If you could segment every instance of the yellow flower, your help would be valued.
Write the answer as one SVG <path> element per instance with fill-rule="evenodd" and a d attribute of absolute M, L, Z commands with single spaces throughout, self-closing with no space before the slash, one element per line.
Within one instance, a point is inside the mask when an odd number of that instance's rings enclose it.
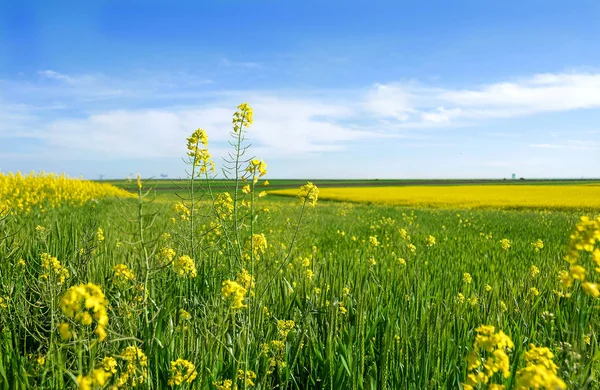
<path fill-rule="evenodd" d="M 256 174 L 258 173 L 258 177 L 263 177 L 267 172 L 267 165 L 263 160 L 253 159 L 252 159 L 249 164 L 250 165 L 246 168 L 246 172 L 248 172 L 251 176 L 255 178 L 254 183 L 258 182 Z M 267 184 L 262 184 L 265 185 L 269 185 Z"/>
<path fill-rule="evenodd" d="M 503 238 L 500 242 L 502 249 L 506 250 L 510 249 L 511 245 L 511 243 L 509 239 Z"/>
<path fill-rule="evenodd" d="M 175 386 L 180 385 L 183 383 L 191 383 L 197 376 L 197 372 L 195 368 L 194 364 L 184 359 L 179 358 L 175 361 L 171 361 L 170 366 L 170 376 L 168 382 L 169 386 Z"/>
<path fill-rule="evenodd" d="M 472 282 L 472 278 L 470 274 L 468 273 L 464 273 L 463 276 L 463 282 L 469 284 Z"/>
<path fill-rule="evenodd" d="M 120 280 L 126 280 L 133 281 L 135 278 L 135 274 L 124 264 L 117 264 L 114 268 L 113 266 L 115 284 L 116 283 Z"/>
<path fill-rule="evenodd" d="M 176 252 L 171 248 L 168 247 L 164 247 L 159 250 L 158 255 L 159 262 L 162 264 L 168 264 L 172 261 L 176 254 Z"/>
<path fill-rule="evenodd" d="M 40 275 L 41 279 L 47 279 L 53 276 L 59 285 L 64 283 L 66 279 L 70 276 L 68 269 L 63 267 L 59 260 L 47 253 L 41 253 L 41 259 L 42 267 L 50 272 Z"/>
<path fill-rule="evenodd" d="M 114 358 L 110 357 L 104 357 L 100 365 L 101 368 L 105 371 L 114 374 L 117 372 L 117 362 Z"/>
<path fill-rule="evenodd" d="M 237 107 L 237 111 L 234 113 L 232 123 L 233 121 L 233 129 L 235 133 L 239 132 L 244 126 L 249 127 L 253 122 L 253 111 L 251 107 L 246 103 L 242 103 Z"/>
<path fill-rule="evenodd" d="M 487 385 L 495 372 L 499 372 L 507 379 L 510 375 L 510 363 L 507 351 L 515 347 L 511 339 L 501 331 L 496 333 L 494 326 L 482 325 L 476 329 L 477 334 L 475 338 L 473 351 L 467 358 L 468 368 L 467 381 L 462 385 L 466 389 L 476 389 L 480 384 Z"/>
<path fill-rule="evenodd" d="M 478 304 L 479 300 L 477 296 L 475 295 L 473 296 L 467 300 L 470 305 L 472 306 L 476 306 Z"/>
<path fill-rule="evenodd" d="M 75 379 L 77 380 L 78 388 L 81 390 L 92 390 L 92 388 L 93 382 L 91 377 L 89 376 L 84 376 L 80 375 Z"/>
<path fill-rule="evenodd" d="M 208 150 L 208 138 L 206 132 L 202 129 L 196 129 L 187 140 L 187 147 L 188 151 L 187 154 L 191 159 L 191 163 L 196 167 L 200 167 L 200 173 L 206 173 L 209 168 L 214 173 L 215 167 L 211 155 Z"/>
<path fill-rule="evenodd" d="M 533 278 L 535 278 L 540 272 L 539 268 L 537 266 L 533 265 L 531 265 L 530 270 L 530 276 Z"/>
<path fill-rule="evenodd" d="M 248 291 L 251 291 L 251 296 L 253 293 L 252 289 L 255 287 L 255 282 L 254 278 L 246 269 L 242 269 L 242 270 L 237 276 L 237 282 L 242 286 Z"/>
<path fill-rule="evenodd" d="M 36 232 L 41 233 L 43 233 L 46 229 L 45 227 L 38 225 L 35 228 Z"/>
<path fill-rule="evenodd" d="M 455 298 L 456 303 L 461 304 L 465 302 L 465 298 L 463 294 L 459 292 Z"/>
<path fill-rule="evenodd" d="M 534 249 L 536 253 L 540 251 L 544 246 L 543 240 L 539 239 L 536 241 L 531 243 L 531 244 Z"/>
<path fill-rule="evenodd" d="M 174 204 L 173 208 L 175 212 L 179 215 L 181 220 L 189 220 L 191 212 L 189 208 L 183 203 L 182 202 L 178 202 Z"/>
<path fill-rule="evenodd" d="M 492 287 L 488 284 L 486 284 L 484 288 L 485 292 L 489 292 L 492 291 Z"/>
<path fill-rule="evenodd" d="M 179 315 L 181 319 L 186 320 L 190 320 L 192 316 L 191 315 L 190 313 L 183 309 L 180 309 L 179 311 Z"/>
<path fill-rule="evenodd" d="M 278 320 L 277 323 L 277 328 L 279 337 L 284 341 L 287 337 L 289 333 L 295 326 L 295 322 L 292 320 Z"/>
<path fill-rule="evenodd" d="M 96 233 L 96 237 L 99 242 L 101 242 L 105 240 L 104 233 L 103 231 L 99 226 Z"/>
<path fill-rule="evenodd" d="M 377 236 L 370 236 L 369 238 L 369 242 L 372 246 L 376 247 L 380 244 L 377 238 Z"/>
<path fill-rule="evenodd" d="M 227 280 L 222 283 L 222 294 L 224 298 L 230 300 L 232 309 L 236 309 L 245 308 L 246 306 L 243 302 L 247 290 L 238 283 L 230 280 Z"/>
<path fill-rule="evenodd" d="M 181 277 L 187 277 L 194 278 L 197 276 L 197 272 L 194 261 L 193 259 L 186 255 L 180 257 L 173 262 L 173 268 L 177 275 Z"/>
<path fill-rule="evenodd" d="M 127 388 L 131 387 L 135 387 L 143 383 L 147 377 L 147 365 L 148 367 L 147 357 L 142 350 L 135 346 L 128 346 L 120 353 L 120 359 L 125 362 L 125 366 L 120 375 L 116 383 L 118 387 L 123 387 Z"/>
<path fill-rule="evenodd" d="M 526 367 L 519 370 L 517 374 L 516 389 L 554 389 L 552 390 L 566 389 L 566 384 L 557 375 L 558 368 L 552 360 L 554 356 L 548 348 L 544 347 L 537 347 L 530 343 L 529 350 L 525 352 Z"/>
<path fill-rule="evenodd" d="M 265 237 L 264 233 L 256 234 L 256 233 L 251 236 L 250 240 L 246 244 L 246 249 L 252 251 L 252 253 L 257 260 L 261 258 L 261 256 L 265 254 L 268 246 L 266 237 Z"/>
<path fill-rule="evenodd" d="M 309 182 L 308 183 L 300 187 L 300 191 L 297 195 L 301 202 L 306 203 L 310 206 L 314 207 L 318 201 L 319 190 L 315 184 Z"/>
<path fill-rule="evenodd" d="M 427 246 L 430 247 L 436 244 L 436 238 L 434 236 L 430 235 L 426 238 Z"/>
<path fill-rule="evenodd" d="M 249 194 L 251 192 L 251 188 L 249 184 L 248 184 L 242 187 L 242 193 L 247 194 Z"/>
<path fill-rule="evenodd" d="M 245 385 L 249 387 L 253 386 L 255 385 L 254 380 L 256 379 L 256 375 L 253 371 L 249 370 L 248 371 L 238 370 L 238 380 L 241 380 L 245 381 Z"/>
<path fill-rule="evenodd" d="M 573 282 L 573 280 L 571 276 L 568 271 L 564 270 L 563 270 L 559 272 L 558 277 L 559 282 L 561 283 L 564 288 L 568 288 L 572 286 Z"/>
<path fill-rule="evenodd" d="M 227 379 L 220 382 L 214 381 L 213 384 L 216 388 L 218 390 L 232 390 L 233 388 L 233 384 L 232 380 Z"/>
<path fill-rule="evenodd" d="M 582 284 L 582 286 L 584 290 L 587 294 L 592 296 L 596 299 L 600 294 L 597 283 L 586 282 Z"/>
<path fill-rule="evenodd" d="M 96 328 L 94 332 L 98 336 L 98 340 L 103 341 L 106 336 L 106 327 L 108 323 L 108 317 L 106 307 L 109 305 L 107 300 L 99 287 L 91 283 L 74 286 L 68 289 L 61 299 L 59 305 L 63 313 L 68 317 L 85 326 L 91 326 L 92 320 L 96 322 Z"/>
<path fill-rule="evenodd" d="M 570 267 L 571 275 L 573 279 L 577 279 L 583 282 L 585 279 L 585 275 L 586 271 L 585 268 L 579 265 L 573 265 Z"/>
<path fill-rule="evenodd" d="M 530 294 L 534 296 L 538 296 L 540 294 L 538 289 L 534 287 L 531 287 L 529 290 Z"/>
<path fill-rule="evenodd" d="M 58 327 L 59 333 L 62 339 L 66 341 L 67 340 L 71 339 L 72 335 L 72 333 L 70 330 L 69 324 L 65 323 L 61 323 Z"/>
<path fill-rule="evenodd" d="M 216 213 L 219 218 L 225 220 L 231 220 L 233 213 L 234 207 L 233 200 L 229 192 L 225 192 L 217 195 L 217 197 L 214 203 Z"/>
<path fill-rule="evenodd" d="M 403 258 L 398 258 L 398 261 L 400 265 L 405 266 L 406 266 L 406 260 Z"/>

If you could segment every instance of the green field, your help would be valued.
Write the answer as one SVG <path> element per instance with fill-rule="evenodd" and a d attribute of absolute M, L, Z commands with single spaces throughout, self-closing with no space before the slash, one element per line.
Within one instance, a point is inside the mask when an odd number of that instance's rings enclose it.
<path fill-rule="evenodd" d="M 180 357 L 195 363 L 199 374 L 190 387 L 207 390 L 229 378 L 235 380 L 240 369 L 256 372 L 253 388 L 408 388 L 458 388 L 467 375 L 466 357 L 473 346 L 474 331 L 480 324 L 492 324 L 510 336 L 516 345 L 510 354 L 511 377 L 505 380 L 497 373 L 492 381 L 512 385 L 523 362 L 522 355 L 530 343 L 553 348 L 561 377 L 575 389 L 596 376 L 598 310 L 596 302 L 577 289 L 572 299 L 558 297 L 557 273 L 569 265 L 562 259 L 578 215 L 558 212 L 467 211 L 417 209 L 321 202 L 314 208 L 304 207 L 304 218 L 296 231 L 294 223 L 303 209 L 294 199 L 267 197 L 256 201 L 257 218 L 251 231 L 266 234 L 268 250 L 251 264 L 237 261 L 225 239 L 200 223 L 194 228 L 198 239 L 194 257 L 199 276 L 195 278 L 178 278 L 171 267 L 158 267 L 158 252 L 165 246 L 175 248 L 177 256 L 191 253 L 184 221 L 170 222 L 175 215 L 168 201 L 147 205 L 142 220 L 145 226 L 156 211 L 152 226 L 143 229 L 144 243 L 139 242 L 136 200 L 106 201 L 76 209 L 65 208 L 46 213 L 11 217 L 2 224 L 2 293 L 9 305 L 0 314 L 3 332 L 0 380 L 6 388 L 59 387 L 72 386 L 77 375 L 88 372 L 104 356 L 116 357 L 128 345 L 138 345 L 148 357 L 146 384 L 154 388 L 166 388 L 170 361 Z M 91 346 L 89 331 L 80 325 L 78 340 L 61 341 L 55 327 L 66 318 L 55 308 L 68 286 L 90 282 L 101 286 L 110 304 L 107 341 Z M 247 297 L 247 309 L 231 309 L 221 293 L 222 280 L 235 279 L 243 265 L 255 278 L 254 295 Z M 40 253 L 49 252 L 68 267 L 72 275 L 64 285 L 50 287 L 40 282 Z M 118 285 L 113 282 L 113 266 L 124 263 L 136 274 L 135 280 Z M 148 300 L 141 299 L 136 285 L 147 284 Z M 288 333 L 278 325 L 278 320 L 294 320 Z M 249 224 L 238 231 L 243 242 L 251 233 Z M 545 244 L 538 253 L 531 244 L 540 239 Z M 502 249 L 499 240 L 510 239 L 510 250 Z M 106 240 L 99 242 L 95 235 L 101 226 Z M 531 277 L 530 266 L 537 265 L 541 274 Z M 178 310 L 185 309 L 192 317 L 184 320 Z M 21 257 L 26 263 L 25 272 L 16 265 Z M 46 226 L 46 233 L 36 233 L 36 225 Z M 435 236 L 435 244 L 427 246 L 427 236 Z M 473 281 L 465 283 L 463 273 L 469 273 Z M 370 237 L 377 237 L 378 245 L 370 244 Z M 400 229 L 405 229 L 410 238 L 404 238 Z M 43 366 L 36 359 L 46 357 Z M 465 301 L 456 298 L 462 292 Z"/>

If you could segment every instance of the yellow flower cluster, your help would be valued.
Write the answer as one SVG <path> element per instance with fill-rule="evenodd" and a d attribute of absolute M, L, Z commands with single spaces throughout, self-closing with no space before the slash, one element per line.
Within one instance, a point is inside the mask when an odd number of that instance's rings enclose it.
<path fill-rule="evenodd" d="M 506 250 L 506 251 L 510 249 L 511 245 L 511 243 L 509 239 L 505 238 L 501 240 L 500 239 L 500 244 L 502 248 L 502 249 Z"/>
<path fill-rule="evenodd" d="M 100 288 L 91 283 L 70 287 L 60 300 L 60 308 L 65 315 L 81 325 L 87 326 L 91 326 L 94 320 L 96 323 L 96 328 L 94 332 L 98 337 L 99 341 L 103 341 L 106 336 L 106 327 L 108 323 L 108 317 L 106 309 L 108 302 Z"/>
<path fill-rule="evenodd" d="M 277 323 L 277 328 L 280 339 L 285 340 L 287 337 L 289 333 L 295 326 L 295 322 L 292 320 L 278 320 Z"/>
<path fill-rule="evenodd" d="M 76 378 L 80 390 L 91 390 L 95 387 L 102 387 L 106 385 L 108 381 L 117 371 L 117 363 L 115 359 L 111 357 L 105 357 L 97 368 L 93 369 L 91 375 L 86 376 L 80 375 Z"/>
<path fill-rule="evenodd" d="M 535 278 L 539 275 L 540 271 L 538 267 L 535 265 L 531 265 L 530 270 L 530 274 L 531 278 Z"/>
<path fill-rule="evenodd" d="M 67 205 L 78 206 L 93 199 L 117 196 L 124 197 L 131 197 L 130 193 L 108 184 L 102 184 L 89 181 L 69 178 L 68 176 L 42 172 L 38 173 L 32 172 L 25 176 L 19 172 L 15 173 L 0 173 L 0 214 L 10 210 L 28 212 L 34 209 L 44 210 Z"/>
<path fill-rule="evenodd" d="M 214 381 L 213 384 L 215 386 L 216 390 L 232 390 L 233 383 L 232 380 L 228 379 L 218 382 L 220 381 Z"/>
<path fill-rule="evenodd" d="M 560 277 L 562 285 L 567 288 L 571 286 L 574 279 L 580 281 L 585 292 L 595 298 L 600 296 L 599 284 L 595 281 L 586 281 L 586 269 L 583 265 L 579 264 L 582 253 L 590 253 L 592 258 L 595 273 L 600 273 L 600 249 L 596 248 L 596 244 L 600 239 L 600 217 L 593 219 L 583 215 L 576 227 L 575 232 L 571 234 L 570 239 L 569 247 L 566 259 L 570 264 L 570 275 L 562 274 Z"/>
<path fill-rule="evenodd" d="M 249 370 L 245 371 L 241 370 L 238 370 L 238 374 L 237 376 L 238 380 L 241 380 L 245 382 L 245 387 L 250 387 L 255 385 L 254 380 L 255 380 L 257 376 L 256 375 L 253 371 Z"/>
<path fill-rule="evenodd" d="M 195 368 L 194 364 L 184 359 L 179 358 L 175 361 L 171 361 L 170 366 L 170 376 L 168 382 L 169 386 L 177 386 L 183 383 L 191 383 L 197 376 L 197 372 Z"/>
<path fill-rule="evenodd" d="M 115 283 L 119 283 L 121 281 L 132 281 L 135 279 L 135 275 L 132 270 L 131 270 L 124 264 L 117 264 L 113 269 L 114 273 L 113 278 L 114 276 L 114 281 Z"/>
<path fill-rule="evenodd" d="M 555 390 L 566 389 L 566 385 L 564 381 L 560 379 L 557 375 L 558 368 L 553 361 L 554 355 L 547 347 L 537 347 L 533 344 L 530 344 L 529 349 L 525 354 L 526 367 L 520 369 L 517 373 L 516 389 L 520 390 L 533 389 L 551 389 Z"/>
<path fill-rule="evenodd" d="M 184 255 L 177 258 L 173 263 L 173 269 L 179 276 L 183 277 L 187 277 L 194 278 L 197 276 L 197 272 L 194 260 L 188 256 Z"/>
<path fill-rule="evenodd" d="M 178 202 L 174 204 L 173 209 L 175 213 L 179 215 L 181 220 L 189 220 L 191 213 L 190 209 L 182 202 Z"/>
<path fill-rule="evenodd" d="M 248 168 L 247 166 L 246 171 L 253 180 L 254 184 L 258 183 L 259 178 L 267 174 L 267 165 L 263 160 L 253 159 L 249 163 Z"/>
<path fill-rule="evenodd" d="M 223 220 L 231 220 L 233 213 L 234 207 L 233 200 L 229 192 L 225 192 L 223 193 L 219 193 L 216 198 L 214 204 L 216 213 L 219 218 Z"/>
<path fill-rule="evenodd" d="M 246 250 L 250 251 L 251 249 L 253 255 L 255 259 L 260 260 L 261 256 L 265 254 L 268 246 L 266 237 L 265 237 L 264 233 L 256 234 L 256 232 L 246 244 Z"/>
<path fill-rule="evenodd" d="M 246 103 L 242 103 L 237 107 L 237 111 L 234 113 L 232 121 L 233 127 L 235 133 L 239 132 L 243 126 L 249 127 L 253 122 L 253 111 L 251 107 Z"/>
<path fill-rule="evenodd" d="M 244 300 L 247 289 L 242 286 L 237 281 L 227 280 L 222 283 L 222 294 L 225 299 L 230 301 L 231 307 L 233 309 L 238 309 L 245 308 Z"/>
<path fill-rule="evenodd" d="M 105 239 L 104 233 L 102 228 L 98 227 L 96 234 L 97 241 L 100 242 L 104 241 Z"/>
<path fill-rule="evenodd" d="M 253 296 L 254 292 L 252 291 L 255 285 L 255 282 L 254 278 L 246 269 L 242 269 L 242 271 L 237 275 L 237 279 L 236 281 L 248 291 L 250 291 L 250 295 Z"/>
<path fill-rule="evenodd" d="M 187 148 L 188 150 L 187 155 L 193 159 L 193 165 L 199 167 L 200 167 L 200 173 L 206 173 L 209 168 L 213 173 L 215 170 L 215 166 L 211 155 L 208 150 L 208 138 L 206 132 L 202 129 L 198 129 L 193 132 L 191 136 L 187 138 Z"/>
<path fill-rule="evenodd" d="M 57 257 L 54 257 L 47 253 L 41 253 L 41 266 L 49 272 L 47 272 L 40 275 L 41 279 L 56 278 L 58 285 L 63 284 L 66 279 L 69 278 L 69 273 L 68 269 L 63 267 Z"/>
<path fill-rule="evenodd" d="M 308 203 L 309 205 L 314 207 L 316 205 L 319 195 L 319 191 L 318 187 L 311 182 L 308 183 L 300 187 L 300 191 L 298 192 L 297 196 L 302 203 Z"/>
<path fill-rule="evenodd" d="M 147 376 L 147 365 L 148 367 L 147 357 L 142 350 L 135 346 L 128 346 L 121 352 L 120 357 L 125 363 L 125 367 L 122 371 L 117 381 L 117 387 L 135 387 L 140 384 L 144 383 Z"/>
<path fill-rule="evenodd" d="M 482 325 L 476 329 L 477 334 L 475 339 L 473 352 L 467 358 L 468 368 L 467 382 L 462 386 L 466 390 L 473 390 L 481 384 L 488 384 L 491 378 L 496 372 L 500 372 L 507 379 L 510 375 L 510 365 L 507 350 L 512 349 L 514 345 L 510 337 L 500 331 L 496 333 L 494 326 Z"/>
<path fill-rule="evenodd" d="M 531 243 L 531 244 L 534 249 L 536 253 L 540 252 L 541 249 L 543 249 L 544 245 L 543 241 L 540 239 L 539 239 L 536 241 Z"/>
<path fill-rule="evenodd" d="M 436 244 L 436 238 L 434 236 L 430 235 L 426 238 L 426 244 L 429 248 L 430 247 Z"/>
<path fill-rule="evenodd" d="M 168 247 L 164 247 L 159 250 L 158 255 L 158 259 L 161 264 L 168 264 L 172 261 L 176 254 L 176 253 L 172 248 Z"/>

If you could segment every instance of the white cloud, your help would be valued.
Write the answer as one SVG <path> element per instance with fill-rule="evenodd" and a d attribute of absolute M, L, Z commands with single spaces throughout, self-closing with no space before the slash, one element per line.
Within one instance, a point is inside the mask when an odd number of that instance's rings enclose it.
<path fill-rule="evenodd" d="M 364 102 L 365 109 L 379 117 L 390 118 L 394 118 L 403 121 L 407 121 L 411 113 L 416 112 L 412 105 L 413 98 L 408 89 L 397 85 L 387 85 L 377 84 L 368 92 Z"/>
<path fill-rule="evenodd" d="M 367 108 L 376 115 L 395 116 L 400 120 L 417 126 L 426 123 L 449 124 L 456 120 L 473 121 L 485 119 L 518 117 L 546 112 L 555 112 L 579 109 L 600 108 L 600 74 L 589 73 L 583 74 L 562 74 L 540 74 L 514 82 L 503 82 L 493 83 L 470 89 L 436 89 L 414 86 L 406 87 L 396 84 L 383 85 L 377 84 L 373 86 L 367 98 Z"/>
<path fill-rule="evenodd" d="M 259 152 L 273 156 L 295 157 L 307 154 L 341 150 L 351 143 L 385 137 L 419 138 L 409 133 L 410 129 L 472 126 L 498 118 L 508 118 L 541 113 L 600 107 L 600 74 L 541 74 L 513 82 L 499 82 L 468 89 L 443 89 L 420 85 L 416 82 L 379 84 L 360 90 L 314 91 L 220 91 L 201 75 L 179 74 L 166 74 L 154 78 L 144 72 L 144 78 L 116 79 L 101 75 L 69 75 L 51 70 L 43 70 L 38 75 L 52 83 L 1 81 L 0 104 L 0 136 L 37 138 L 45 142 L 49 152 L 60 151 L 61 156 L 94 156 L 98 158 L 116 158 L 125 157 L 146 158 L 182 156 L 185 136 L 199 126 L 208 130 L 211 141 L 219 145 L 228 139 L 232 112 L 241 99 L 248 100 L 255 109 L 255 124 L 248 135 Z M 531 148 L 597 148 L 599 145 L 580 144 L 574 141 L 563 145 L 556 143 L 532 143 Z M 193 88 L 186 87 L 185 78 L 192 80 Z M 227 60 L 224 65 L 235 65 Z"/>

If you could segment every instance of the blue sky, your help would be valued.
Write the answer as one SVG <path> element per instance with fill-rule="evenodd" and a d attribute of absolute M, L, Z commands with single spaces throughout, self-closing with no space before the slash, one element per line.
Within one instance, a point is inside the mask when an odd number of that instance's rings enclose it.
<path fill-rule="evenodd" d="M 247 101 L 255 110 L 255 123 L 249 132 L 254 154 L 267 161 L 271 178 L 504 178 L 514 173 L 526 177 L 600 177 L 600 2 L 530 1 L 291 1 L 227 0 L 177 1 L 0 1 L 0 171 L 46 170 L 94 179 L 101 175 L 118 178 L 139 172 L 144 176 L 184 176 L 185 138 L 198 126 L 208 131 L 211 149 L 218 163 L 226 151 L 231 115 L 239 103 Z"/>

